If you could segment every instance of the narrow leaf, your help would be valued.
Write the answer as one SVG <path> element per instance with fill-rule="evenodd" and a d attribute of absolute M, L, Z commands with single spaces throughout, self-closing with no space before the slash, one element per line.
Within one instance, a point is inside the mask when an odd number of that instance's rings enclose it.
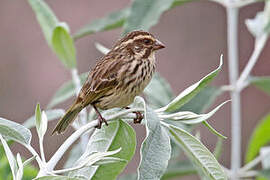
<path fill-rule="evenodd" d="M 152 110 L 148 109 L 145 116 L 146 122 L 146 137 L 142 144 L 142 146 L 140 152 L 141 158 L 140 163 L 138 169 L 138 180 L 150 179 L 153 180 L 159 180 L 163 175 L 166 170 L 171 153 L 171 150 L 170 139 L 165 129 L 161 126 L 160 121 L 160 120 L 156 114 Z"/>
<path fill-rule="evenodd" d="M 45 176 L 37 178 L 34 180 L 82 180 L 84 179 L 78 178 L 72 178 L 65 176 Z"/>
<path fill-rule="evenodd" d="M 51 110 L 46 110 L 45 112 L 47 116 L 47 120 L 49 121 L 59 118 L 63 116 L 65 112 L 63 109 L 55 109 Z M 30 129 L 31 128 L 35 126 L 35 115 L 26 120 L 23 124 L 24 126 Z"/>
<path fill-rule="evenodd" d="M 23 176 L 23 165 L 21 157 L 19 153 L 17 153 L 17 158 L 18 170 L 16 176 L 16 180 L 21 180 Z"/>
<path fill-rule="evenodd" d="M 72 97 L 76 94 L 75 89 L 75 88 L 74 84 L 72 80 L 70 80 L 62 85 L 56 92 L 52 98 L 48 105 L 48 108 L 51 108 L 63 102 Z M 88 75 L 87 71 L 86 73 L 82 73 L 80 76 L 81 84 L 83 84 L 85 82 Z M 47 112 L 46 113 L 48 116 L 49 119 L 49 116 Z"/>
<path fill-rule="evenodd" d="M 9 120 L 3 119 L 5 118 L 0 118 L 0 134 L 7 140 L 13 140 L 22 144 L 30 144 L 32 135 L 31 134 L 30 130 L 19 124 Z"/>
<path fill-rule="evenodd" d="M 253 85 L 259 89 L 263 91 L 269 95 L 270 95 L 270 76 L 266 76 L 262 77 L 253 77 L 249 79 L 249 82 Z"/>
<path fill-rule="evenodd" d="M 9 163 L 11 170 L 13 178 L 15 179 L 17 170 L 18 170 L 17 162 L 16 162 L 15 158 L 12 153 L 7 143 L 4 139 L 0 133 L 0 139 L 5 151 L 5 153 L 9 162 Z"/>
<path fill-rule="evenodd" d="M 69 31 L 66 24 L 62 23 L 59 23 L 54 29 L 52 35 L 52 46 L 54 51 L 62 62 L 67 68 L 75 68 L 76 66 L 76 50 L 74 45 L 73 40 L 69 34 Z"/>
<path fill-rule="evenodd" d="M 204 172 L 205 176 L 209 179 L 218 180 L 224 180 L 228 179 L 223 169 L 210 151 L 198 140 L 193 136 L 184 130 L 176 127 L 174 126 L 169 125 L 168 129 L 170 133 L 173 137 L 176 142 L 182 147 L 188 156 L 202 172 Z"/>
<path fill-rule="evenodd" d="M 145 88 L 144 93 L 146 97 L 147 102 L 149 103 L 152 108 L 159 108 L 164 106 L 170 102 L 173 98 L 173 93 L 169 83 L 158 73 L 156 72 L 153 77 L 151 81 L 147 87 Z"/>
<path fill-rule="evenodd" d="M 185 104 L 178 110 L 176 111 L 190 111 L 198 114 L 204 112 L 211 106 L 218 96 L 222 94 L 224 92 L 220 90 L 221 89 L 216 87 L 210 86 L 208 86 L 203 89 L 188 102 Z"/>
<path fill-rule="evenodd" d="M 161 0 L 134 0 L 131 6 L 130 13 L 124 25 L 124 32 L 125 34 L 131 31 L 138 29 L 148 30 L 153 26 L 157 24 L 159 19 L 162 14 L 163 13 L 171 7 L 174 1 L 175 0 L 165 0 L 167 1 Z"/>
<path fill-rule="evenodd" d="M 118 158 L 128 161 L 126 162 L 122 162 L 114 163 L 113 168 L 110 164 L 106 164 L 94 167 L 89 167 L 80 169 L 69 174 L 70 177 L 83 177 L 86 179 L 115 179 L 122 172 L 124 168 L 134 155 L 136 146 L 136 136 L 134 131 L 128 124 L 123 121 L 119 120 L 120 121 L 114 121 L 110 122 L 109 126 L 104 126 L 100 129 L 95 130 L 95 131 L 91 137 L 85 152 L 75 165 L 76 166 L 83 162 L 86 157 L 95 152 L 102 152 L 111 151 L 117 149 L 121 147 L 121 151 L 118 153 L 112 156 Z"/>
<path fill-rule="evenodd" d="M 171 102 L 166 106 L 162 108 L 159 109 L 159 111 L 173 112 L 181 107 L 189 101 L 204 88 L 210 83 L 219 72 L 221 69 L 223 63 L 222 56 L 220 58 L 220 64 L 218 68 L 210 73 L 199 81 L 186 89 L 182 92 Z"/>
<path fill-rule="evenodd" d="M 47 5 L 45 1 L 41 0 L 28 0 L 29 3 L 34 11 L 36 15 L 36 17 L 41 27 L 47 41 L 50 46 L 51 44 L 51 40 L 52 32 L 55 26 L 57 25 L 58 21 L 57 17 L 55 16 L 53 12 L 48 5 Z"/>
<path fill-rule="evenodd" d="M 100 19 L 98 19 L 80 29 L 79 31 L 74 34 L 73 38 L 76 40 L 84 36 L 89 35 L 93 33 L 99 32 L 103 31 L 117 28 L 122 26 L 125 20 L 129 14 L 130 10 L 129 8 L 125 8 L 114 12 L 113 12 L 104 17 Z"/>
<path fill-rule="evenodd" d="M 193 165 L 188 161 L 179 161 L 175 163 L 170 163 L 165 173 L 161 179 L 162 180 L 166 180 L 176 178 L 180 178 L 178 177 L 194 174 L 198 173 L 197 172 Z"/>
<path fill-rule="evenodd" d="M 220 138 L 225 139 L 227 139 L 227 137 L 223 135 L 216 130 L 206 121 L 203 122 L 203 123 L 212 133 L 216 135 Z"/>
<path fill-rule="evenodd" d="M 256 126 L 255 129 L 254 129 L 248 144 L 245 161 L 247 163 L 254 159 L 258 154 L 261 148 L 270 142 L 270 133 L 269 135 L 270 129 L 270 114 L 269 114 L 261 120 Z"/>

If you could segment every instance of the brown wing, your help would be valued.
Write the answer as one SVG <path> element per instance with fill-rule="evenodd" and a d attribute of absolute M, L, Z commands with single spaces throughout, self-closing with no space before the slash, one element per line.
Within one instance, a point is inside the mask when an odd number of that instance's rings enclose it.
<path fill-rule="evenodd" d="M 110 53 L 103 57 L 103 59 L 98 63 L 97 63 L 95 67 L 90 73 L 80 92 L 78 99 L 79 99 L 84 102 L 83 103 L 85 107 L 86 106 L 96 101 L 107 92 L 112 88 L 116 87 L 117 86 L 119 82 L 118 73 L 123 63 L 121 59 L 113 57 Z"/>

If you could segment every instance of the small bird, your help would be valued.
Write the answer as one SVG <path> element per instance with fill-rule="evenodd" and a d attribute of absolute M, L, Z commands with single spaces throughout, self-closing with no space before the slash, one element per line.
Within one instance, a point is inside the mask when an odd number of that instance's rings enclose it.
<path fill-rule="evenodd" d="M 69 124 L 72 123 L 82 109 L 91 104 L 97 113 L 99 122 L 96 128 L 100 128 L 103 122 L 108 125 L 107 121 L 102 117 L 98 109 L 105 110 L 113 108 L 124 108 L 129 109 L 128 105 L 132 103 L 135 97 L 141 93 L 151 80 L 156 68 L 155 51 L 166 47 L 149 32 L 136 30 L 129 33 L 119 40 L 116 43 L 110 51 L 103 57 L 100 60 L 89 74 L 87 80 L 83 85 L 78 96 L 72 106 L 68 109 L 66 113 L 60 120 L 53 131 L 52 134 L 56 132 L 59 134 L 65 131 Z M 140 123 L 142 116 L 139 112 L 133 112 L 137 114 L 137 118 L 134 119 L 134 123 Z"/>

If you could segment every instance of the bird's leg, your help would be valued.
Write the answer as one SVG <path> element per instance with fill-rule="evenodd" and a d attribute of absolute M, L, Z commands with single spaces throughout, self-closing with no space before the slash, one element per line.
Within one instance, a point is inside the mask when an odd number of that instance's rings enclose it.
<path fill-rule="evenodd" d="M 98 116 L 98 125 L 94 127 L 97 127 L 95 128 L 100 129 L 102 125 L 103 121 L 108 127 L 108 123 L 107 122 L 102 116 L 94 104 L 93 106 Z"/>
<path fill-rule="evenodd" d="M 134 123 L 135 124 L 140 124 L 144 116 L 143 115 L 140 111 L 134 111 L 133 113 L 137 114 L 136 115 L 136 119 L 135 117 L 133 121 Z M 131 109 L 129 107 L 125 107 L 125 109 Z"/>

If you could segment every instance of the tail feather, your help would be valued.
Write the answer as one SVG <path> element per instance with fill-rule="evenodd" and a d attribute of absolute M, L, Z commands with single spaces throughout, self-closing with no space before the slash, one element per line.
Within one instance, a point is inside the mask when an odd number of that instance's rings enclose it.
<path fill-rule="evenodd" d="M 71 124 L 75 119 L 79 113 L 83 108 L 83 107 L 78 105 L 78 104 L 74 103 L 76 104 L 74 104 L 68 109 L 66 113 L 59 121 L 54 129 L 52 133 L 52 135 L 55 133 L 60 134 L 65 131 L 69 124 Z"/>

